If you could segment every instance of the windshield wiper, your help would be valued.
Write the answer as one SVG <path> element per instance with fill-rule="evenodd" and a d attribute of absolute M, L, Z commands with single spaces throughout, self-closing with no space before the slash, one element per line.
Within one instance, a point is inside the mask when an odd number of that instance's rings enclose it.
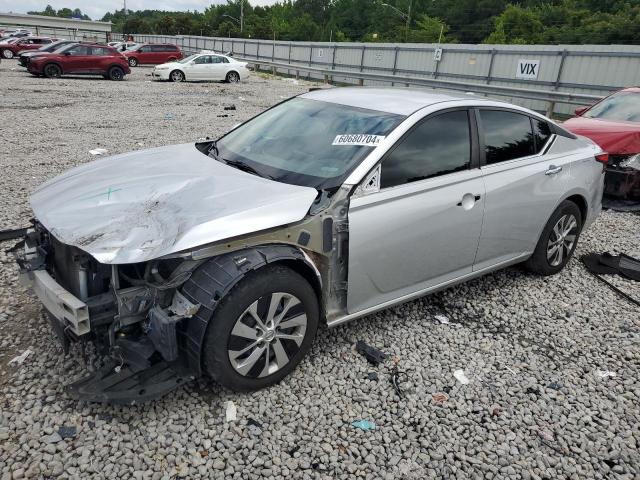
<path fill-rule="evenodd" d="M 260 172 L 251 166 L 243 162 L 236 160 L 227 160 L 221 158 L 221 161 L 228 165 L 251 174 L 257 175 L 257 176 L 274 180 L 274 178 L 270 176 Z M 217 152 L 217 147 L 216 150 Z"/>

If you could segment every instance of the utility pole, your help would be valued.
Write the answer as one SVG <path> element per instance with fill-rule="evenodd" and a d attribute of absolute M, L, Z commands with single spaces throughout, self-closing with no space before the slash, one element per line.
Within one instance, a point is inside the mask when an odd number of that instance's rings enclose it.
<path fill-rule="evenodd" d="M 244 0 L 240 0 L 240 30 L 241 34 L 243 32 L 244 20 Z"/>
<path fill-rule="evenodd" d="M 412 1 L 414 0 L 409 0 L 408 10 L 406 22 L 406 27 L 405 42 L 407 42 L 408 38 L 408 34 L 410 26 L 411 15 Z"/>

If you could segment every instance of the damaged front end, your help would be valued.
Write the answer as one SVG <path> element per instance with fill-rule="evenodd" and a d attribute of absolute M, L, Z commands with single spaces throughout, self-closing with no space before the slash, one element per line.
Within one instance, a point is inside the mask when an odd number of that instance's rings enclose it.
<path fill-rule="evenodd" d="M 68 393 L 75 398 L 90 401 L 131 404 L 159 397 L 191 378 L 193 374 L 180 352 L 181 342 L 180 320 L 193 316 L 200 307 L 188 301 L 178 290 L 202 261 L 183 259 L 153 260 L 140 263 L 117 265 L 102 264 L 78 248 L 61 243 L 40 224 L 36 223 L 27 232 L 22 246 L 14 251 L 19 264 L 23 283 L 33 289 L 44 306 L 48 318 L 66 353 L 73 342 L 79 342 L 83 349 L 89 341 L 94 345 L 97 358 L 102 362 L 102 366 L 90 376 L 68 386 Z"/>

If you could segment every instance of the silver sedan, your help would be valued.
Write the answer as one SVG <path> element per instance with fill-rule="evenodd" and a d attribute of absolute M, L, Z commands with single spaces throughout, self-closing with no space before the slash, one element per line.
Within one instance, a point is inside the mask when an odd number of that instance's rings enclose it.
<path fill-rule="evenodd" d="M 320 322 L 330 327 L 520 262 L 541 276 L 559 273 L 572 256 L 581 232 L 600 214 L 606 155 L 592 141 L 577 137 L 538 113 L 503 102 L 396 88 L 336 88 L 310 92 L 278 104 L 214 141 L 171 146 L 121 155 L 82 165 L 42 185 L 30 200 L 37 220 L 19 260 L 24 276 L 31 282 L 64 341 L 93 341 L 114 363 L 75 386 L 76 397 L 105 401 L 144 400 L 175 387 L 176 379 L 206 374 L 230 389 L 253 390 L 277 383 L 293 370 L 310 348 Z"/>

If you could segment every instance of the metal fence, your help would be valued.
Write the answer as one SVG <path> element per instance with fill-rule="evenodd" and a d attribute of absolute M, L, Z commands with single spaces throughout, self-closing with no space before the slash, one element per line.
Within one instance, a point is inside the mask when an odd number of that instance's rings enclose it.
<path fill-rule="evenodd" d="M 291 42 L 186 36 L 135 35 L 137 41 L 175 43 L 188 53 L 206 49 L 233 53 L 256 64 L 270 66 L 279 73 L 292 74 L 301 70 L 310 78 L 321 80 L 327 76 L 335 83 L 375 85 L 406 83 L 441 88 L 449 88 L 505 97 L 509 101 L 540 111 L 570 114 L 577 103 L 589 103 L 619 88 L 639 83 L 640 69 L 640 46 L 626 46 L 576 45 L 558 46 L 419 44 L 340 43 Z M 540 92 L 534 95 L 526 92 Z"/>
<path fill-rule="evenodd" d="M 110 41 L 110 32 L 88 30 L 73 28 L 43 27 L 37 26 L 39 27 L 31 27 L 30 29 L 34 35 L 42 36 L 46 36 L 54 38 L 63 39 L 85 41 L 106 42 Z"/>

